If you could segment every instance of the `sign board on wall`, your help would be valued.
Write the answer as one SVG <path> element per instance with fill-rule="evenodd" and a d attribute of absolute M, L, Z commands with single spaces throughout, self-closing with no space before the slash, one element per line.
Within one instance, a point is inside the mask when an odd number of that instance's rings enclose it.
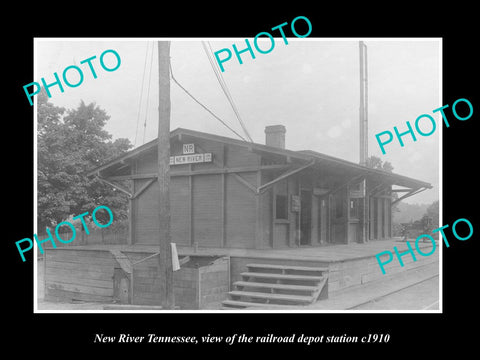
<path fill-rule="evenodd" d="M 212 158 L 212 153 L 205 153 L 195 154 L 195 148 L 194 144 L 183 144 L 182 148 L 183 152 L 183 155 L 171 156 L 170 159 L 170 165 L 181 165 L 186 164 L 203 163 L 207 163 L 212 162 L 213 156 Z"/>
<path fill-rule="evenodd" d="M 195 152 L 195 148 L 194 144 L 183 144 L 183 154 L 194 154 Z"/>
<path fill-rule="evenodd" d="M 294 212 L 300 212 L 300 196 L 298 195 L 291 195 L 291 211 Z"/>
<path fill-rule="evenodd" d="M 354 189 L 350 189 L 350 195 L 349 193 L 350 198 L 364 198 L 366 194 L 366 185 L 365 178 L 363 181 L 358 184 L 358 188 Z"/>

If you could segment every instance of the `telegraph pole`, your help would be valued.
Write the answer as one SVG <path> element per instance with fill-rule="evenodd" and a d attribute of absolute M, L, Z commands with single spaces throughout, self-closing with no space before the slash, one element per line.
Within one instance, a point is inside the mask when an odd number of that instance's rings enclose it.
<path fill-rule="evenodd" d="M 366 166 L 368 158 L 368 82 L 367 59 L 367 47 L 363 41 L 359 41 L 360 80 L 360 107 L 359 111 L 360 133 L 359 145 L 360 155 L 360 165 Z M 369 197 L 367 196 L 366 179 L 364 178 L 361 184 L 361 190 L 363 194 L 362 209 L 361 236 L 361 242 L 367 242 L 369 235 L 368 231 L 369 221 L 369 215 L 370 211 L 369 206 Z"/>
<path fill-rule="evenodd" d="M 360 70 L 360 107 L 359 111 L 360 115 L 360 164 L 365 165 L 368 158 L 368 83 L 367 60 L 367 47 L 363 41 L 359 41 L 359 48 Z"/>
<path fill-rule="evenodd" d="M 170 114 L 171 110 L 170 105 L 170 41 L 158 41 L 158 48 L 159 78 L 159 112 L 158 135 L 158 175 L 159 195 L 158 199 L 159 203 L 159 269 L 160 291 L 161 306 L 165 309 L 174 309 L 173 275 L 171 245 L 170 218 L 170 196 L 169 192 L 170 178 Z"/>

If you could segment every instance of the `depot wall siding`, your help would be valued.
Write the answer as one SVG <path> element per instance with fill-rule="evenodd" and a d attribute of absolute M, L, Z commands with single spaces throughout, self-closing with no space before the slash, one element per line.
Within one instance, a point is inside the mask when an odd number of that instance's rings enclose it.
<path fill-rule="evenodd" d="M 192 222 L 194 242 L 200 244 L 205 247 L 222 247 L 222 231 L 223 225 L 222 202 L 222 180 L 221 175 L 199 175 L 192 177 L 193 184 L 192 193 L 192 212 L 193 210 Z"/>
<path fill-rule="evenodd" d="M 173 165 L 170 169 L 171 229 L 172 241 L 180 245 L 207 247 L 255 248 L 260 249 L 298 247 L 300 242 L 301 212 L 292 208 L 293 196 L 311 196 L 310 238 L 303 241 L 304 245 L 319 246 L 320 230 L 324 241 L 330 243 L 361 242 L 360 226 L 349 218 L 350 189 L 341 185 L 354 177 L 354 173 L 329 171 L 322 168 L 308 168 L 301 172 L 278 182 L 260 194 L 255 194 L 254 189 L 277 178 L 286 172 L 288 168 L 257 170 L 251 169 L 263 165 L 289 165 L 277 157 L 258 153 L 246 147 L 185 136 L 171 139 L 171 156 L 183 154 L 183 144 L 191 143 L 195 145 L 195 154 L 212 153 L 213 162 Z M 158 244 L 158 184 L 155 180 L 141 195 L 132 200 L 132 234 L 133 244 Z M 387 199 L 389 188 L 384 186 L 379 188 L 382 192 L 370 197 L 368 192 L 383 184 L 367 180 L 367 192 L 370 221 L 367 231 L 368 239 L 383 239 L 391 237 L 391 202 Z M 158 168 L 156 151 L 149 151 L 135 160 L 132 172 L 135 192 L 139 190 L 152 179 Z M 276 219 L 275 204 L 277 195 L 286 195 L 288 204 L 287 219 Z M 324 217 L 323 229 L 319 223 L 319 215 Z M 324 205 L 321 214 L 319 204 L 323 199 Z M 291 168 L 301 165 L 292 163 Z M 213 170 L 213 173 L 199 173 Z M 138 175 L 147 177 L 138 179 Z"/>
<path fill-rule="evenodd" d="M 200 174 L 188 175 L 190 171 L 214 169 L 228 169 L 259 164 L 259 156 L 239 147 L 231 149 L 221 144 L 203 141 L 195 141 L 196 152 L 211 152 L 214 159 L 212 163 L 189 164 L 172 166 L 170 183 L 171 231 L 172 241 L 180 245 L 197 245 L 203 247 L 227 247 L 253 248 L 257 246 L 256 237 L 259 237 L 258 241 L 259 247 L 263 247 L 263 232 L 257 228 L 258 215 L 263 215 L 257 208 L 260 204 L 254 193 L 244 182 L 248 182 L 254 187 L 258 186 L 258 171 L 211 174 Z M 146 190 L 133 200 L 132 209 L 134 219 L 133 226 L 133 242 L 139 244 L 158 244 L 159 223 L 158 218 L 158 184 L 155 180 Z M 156 154 L 152 152 L 137 160 L 134 175 L 154 174 L 157 164 Z M 171 152 L 173 156 L 182 152 L 182 144 L 173 142 Z M 151 179 L 134 179 L 134 188 L 139 189 Z M 182 176 L 175 176 L 175 172 L 182 172 Z"/>
<path fill-rule="evenodd" d="M 135 243 L 144 244 L 157 244 L 158 242 L 159 227 L 158 204 L 158 182 L 155 181 L 139 196 L 134 200 L 134 216 L 135 220 L 133 224 L 134 230 L 134 237 Z M 139 188 L 149 181 L 143 179 L 141 180 L 135 180 L 135 188 Z"/>
<path fill-rule="evenodd" d="M 191 208 L 190 177 L 176 177 L 171 179 L 170 196 L 171 202 L 170 206 L 171 210 L 171 232 L 172 242 L 181 245 L 191 245 L 191 230 L 190 226 L 191 220 Z"/>
<path fill-rule="evenodd" d="M 226 242 L 226 247 L 239 248 L 255 248 L 256 224 L 257 218 L 255 194 L 231 174 L 226 175 L 226 194 L 229 194 L 226 198 L 226 215 L 225 220 Z M 251 183 L 255 185 L 256 177 L 256 173 L 244 173 L 239 176 Z"/>

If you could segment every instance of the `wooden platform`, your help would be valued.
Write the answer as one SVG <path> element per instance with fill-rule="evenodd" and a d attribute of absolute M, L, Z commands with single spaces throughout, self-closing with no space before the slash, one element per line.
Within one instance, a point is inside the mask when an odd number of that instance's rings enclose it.
<path fill-rule="evenodd" d="M 333 262 L 365 258 L 375 256 L 377 253 L 388 250 L 393 251 L 393 246 L 397 247 L 399 251 L 407 249 L 406 243 L 397 239 L 390 239 L 388 240 L 376 240 L 363 244 L 358 243 L 327 245 L 314 247 L 310 246 L 304 246 L 296 248 L 268 249 L 247 249 L 225 248 L 199 248 L 195 250 L 193 247 L 177 245 L 179 255 L 231 256 L 232 257 L 247 257 L 263 259 L 280 259 L 303 260 L 310 260 L 326 262 Z M 89 250 L 108 251 L 112 249 L 124 252 L 154 253 L 158 252 L 158 246 L 146 245 L 107 245 L 96 244 L 90 245 L 69 246 L 61 249 Z M 420 243 L 420 247 L 431 247 L 430 243 Z M 413 249 L 415 239 L 408 239 Z"/>
<path fill-rule="evenodd" d="M 195 249 L 191 247 L 178 246 L 179 256 L 208 257 L 222 256 L 229 259 L 229 268 L 227 272 L 220 273 L 218 269 L 208 274 L 208 284 L 216 284 L 207 298 L 217 301 L 226 300 L 228 291 L 236 291 L 238 285 L 246 281 L 245 274 L 250 271 L 247 265 L 256 264 L 257 273 L 267 273 L 265 277 L 291 277 L 296 275 L 288 274 L 281 275 L 269 274 L 266 269 L 286 267 L 297 270 L 315 268 L 324 271 L 328 278 L 319 299 L 330 297 L 351 286 L 357 286 L 381 279 L 383 275 L 377 262 L 375 255 L 383 251 L 393 251 L 395 245 L 400 252 L 407 250 L 406 243 L 393 240 L 374 241 L 364 244 L 332 245 L 317 247 L 303 247 L 287 249 L 267 249 L 263 250 L 219 248 L 205 248 Z M 113 277 L 121 266 L 113 254 L 125 254 L 133 263 L 158 252 L 158 247 L 141 245 L 130 246 L 124 245 L 85 245 L 45 250 L 45 297 L 66 301 L 78 300 L 89 301 L 112 302 L 114 297 Z M 154 296 L 148 294 L 148 289 L 157 286 L 155 276 L 157 263 L 154 257 L 143 263 L 136 273 L 141 275 L 141 279 L 136 279 L 133 300 L 135 304 L 144 304 L 154 301 Z M 407 255 L 402 258 L 406 266 L 401 267 L 396 258 L 384 268 L 390 275 L 438 261 L 438 248 L 435 254 L 427 257 L 417 256 L 417 262 L 413 261 L 411 256 Z M 193 296 L 192 283 L 186 277 L 178 278 L 177 285 L 181 287 L 179 297 Z M 282 281 L 276 284 L 262 285 L 262 281 L 254 278 L 250 280 L 250 292 L 256 288 L 269 287 L 272 292 L 282 292 Z M 307 291 L 310 284 L 292 284 L 294 286 L 304 286 Z M 431 243 L 421 243 L 419 247 L 431 247 Z M 255 293 L 251 296 L 261 297 Z M 199 308 L 203 308 L 198 300 Z"/>

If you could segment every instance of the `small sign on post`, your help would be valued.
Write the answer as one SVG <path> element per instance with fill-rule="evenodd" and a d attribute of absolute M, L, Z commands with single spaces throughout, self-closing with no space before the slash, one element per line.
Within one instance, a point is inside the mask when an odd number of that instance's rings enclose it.
<path fill-rule="evenodd" d="M 300 212 L 300 196 L 298 195 L 291 195 L 291 211 L 294 212 Z"/>

